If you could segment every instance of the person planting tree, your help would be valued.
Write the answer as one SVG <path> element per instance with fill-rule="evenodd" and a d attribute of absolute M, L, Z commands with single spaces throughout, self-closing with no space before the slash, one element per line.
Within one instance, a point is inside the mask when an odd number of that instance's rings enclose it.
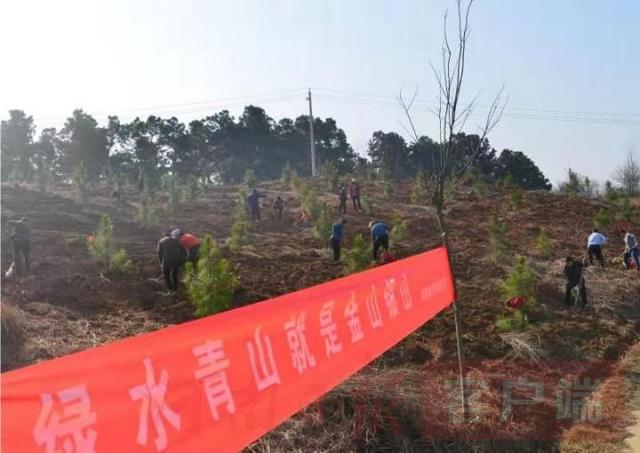
<path fill-rule="evenodd" d="M 369 223 L 369 227 L 371 234 L 372 242 L 373 260 L 377 262 L 378 252 L 380 248 L 388 252 L 389 247 L 389 237 L 390 227 L 383 223 L 372 220 Z"/>
<path fill-rule="evenodd" d="M 177 239 L 178 239 L 181 245 L 187 252 L 187 261 L 191 262 L 195 264 L 199 260 L 200 240 L 194 235 L 189 233 L 185 233 L 182 229 L 178 228 L 172 231 L 171 235 Z"/>
<path fill-rule="evenodd" d="M 602 247 L 607 244 L 607 239 L 604 235 L 594 228 L 591 234 L 589 235 L 587 243 L 587 252 L 589 259 L 590 265 L 593 265 L 593 261 L 594 255 L 602 267 L 606 267 L 605 266 L 604 260 L 602 252 Z"/>
<path fill-rule="evenodd" d="M 341 245 L 343 237 L 344 230 L 344 226 L 347 223 L 346 219 L 342 219 L 339 223 L 332 224 L 332 233 L 330 237 L 331 244 L 333 252 L 333 261 L 340 261 L 341 251 Z"/>
<path fill-rule="evenodd" d="M 169 293 L 176 291 L 178 287 L 180 270 L 183 264 L 187 261 L 188 257 L 187 250 L 183 247 L 178 239 L 172 235 L 173 231 L 169 230 L 160 240 L 157 245 L 158 258 L 162 268 L 165 280 Z"/>
<path fill-rule="evenodd" d="M 566 257 L 566 264 L 563 271 L 566 279 L 565 292 L 565 298 L 564 302 L 565 306 L 571 306 L 571 292 L 578 286 L 580 294 L 580 308 L 584 308 L 587 303 L 587 299 L 586 286 L 583 271 L 584 266 L 582 262 L 576 260 L 572 257 Z"/>

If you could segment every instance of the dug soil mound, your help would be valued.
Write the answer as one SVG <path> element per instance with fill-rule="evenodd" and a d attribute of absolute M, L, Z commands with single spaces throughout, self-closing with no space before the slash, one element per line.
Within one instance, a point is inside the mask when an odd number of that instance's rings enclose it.
<path fill-rule="evenodd" d="M 462 422 L 455 410 L 457 368 L 453 316 L 448 309 L 317 403 L 304 410 L 250 448 L 254 451 L 341 451 L 510 450 L 553 451 L 571 422 L 555 423 L 556 399 L 545 393 L 531 413 L 519 418 L 515 412 L 503 419 L 504 380 L 522 377 L 548 384 L 566 376 L 604 378 L 627 349 L 640 338 L 640 275 L 612 265 L 606 268 L 588 267 L 586 273 L 589 303 L 585 310 L 567 309 L 563 304 L 564 291 L 562 270 L 566 255 L 582 256 L 594 216 L 602 208 L 615 220 L 621 209 L 598 201 L 571 199 L 550 193 L 525 193 L 522 208 L 514 209 L 508 192 L 491 192 L 481 195 L 462 188 L 447 205 L 452 262 L 457 279 L 463 348 L 468 380 L 482 382 L 483 396 Z M 198 235 L 212 234 L 234 266 L 242 285 L 233 303 L 238 307 L 343 276 L 342 266 L 328 260 L 327 241 L 314 238 L 311 229 L 295 222 L 301 208 L 298 194 L 278 181 L 261 185 L 271 201 L 277 192 L 286 200 L 283 222 L 275 221 L 264 208 L 262 223 L 250 225 L 249 244 L 236 253 L 226 247 L 237 197 L 237 187 L 210 187 L 195 201 L 182 203 L 178 220 L 167 215 L 166 196 L 158 196 L 158 226 L 144 229 L 134 220 L 138 199 L 132 192 L 122 204 L 96 192 L 82 205 L 69 188 L 59 186 L 45 193 L 29 188 L 2 187 L 2 271 L 6 271 L 11 261 L 11 245 L 4 226 L 7 219 L 26 216 L 32 227 L 32 273 L 17 280 L 4 280 L 2 286 L 2 313 L 3 371 L 193 319 L 194 309 L 183 294 L 165 296 L 156 254 L 156 241 L 169 226 L 179 226 Z M 407 231 L 404 240 L 394 243 L 394 252 L 401 258 L 439 245 L 441 240 L 432 208 L 411 204 L 408 184 L 395 184 L 392 195 L 385 195 L 380 182 L 363 182 L 363 196 L 367 212 L 347 212 L 346 248 L 357 233 L 367 236 L 367 223 L 371 217 L 391 223 L 398 216 L 406 221 Z M 528 330 L 501 333 L 496 326 L 496 317 L 506 311 L 497 284 L 509 274 L 517 254 L 527 256 L 538 278 L 536 294 L 540 306 Z M 86 239 L 105 212 L 113 221 L 115 242 L 126 250 L 135 266 L 124 276 L 116 279 L 105 276 L 86 248 Z M 500 266 L 491 259 L 489 218 L 495 212 L 507 222 L 508 255 Z M 538 256 L 534 244 L 542 226 L 553 242 L 550 256 Z M 609 261 L 622 250 L 622 239 L 611 229 L 611 241 L 605 252 Z M 337 196 L 329 194 L 324 196 L 337 219 Z M 310 183 L 321 189 L 327 184 L 317 180 Z M 640 223 L 631 224 L 640 233 Z"/>

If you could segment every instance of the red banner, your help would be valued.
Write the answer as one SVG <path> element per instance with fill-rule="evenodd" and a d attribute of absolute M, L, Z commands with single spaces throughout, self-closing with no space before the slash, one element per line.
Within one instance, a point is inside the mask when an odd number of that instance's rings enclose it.
<path fill-rule="evenodd" d="M 266 301 L 13 371 L 1 375 L 2 433 L 2 452 L 57 451 L 81 452 L 168 451 L 235 451 L 249 444 L 342 382 L 453 302 L 454 292 L 446 248 L 439 248 L 400 261 Z"/>

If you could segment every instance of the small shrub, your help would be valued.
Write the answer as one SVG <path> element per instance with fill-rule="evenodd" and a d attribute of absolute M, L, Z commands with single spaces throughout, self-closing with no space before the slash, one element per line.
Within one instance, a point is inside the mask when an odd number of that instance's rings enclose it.
<path fill-rule="evenodd" d="M 412 190 L 410 197 L 412 203 L 421 205 L 426 203 L 427 186 L 426 186 L 424 173 L 420 170 L 415 177 L 413 181 Z"/>
<path fill-rule="evenodd" d="M 407 227 L 406 222 L 399 213 L 396 213 L 392 221 L 392 232 L 391 237 L 392 241 L 396 244 L 402 242 L 406 237 Z"/>
<path fill-rule="evenodd" d="M 328 235 L 328 233 L 331 229 L 331 218 L 329 214 L 329 210 L 326 203 L 321 203 L 318 213 L 315 218 L 312 215 L 313 229 L 313 234 L 315 238 L 320 240 L 325 239 Z"/>
<path fill-rule="evenodd" d="M 496 181 L 495 185 L 498 190 L 506 190 L 511 189 L 514 185 L 513 178 L 511 174 L 506 175 L 500 178 Z"/>
<path fill-rule="evenodd" d="M 486 194 L 487 192 L 487 185 L 485 181 L 481 179 L 477 179 L 473 181 L 472 187 L 475 193 L 482 196 Z"/>
<path fill-rule="evenodd" d="M 240 186 L 238 190 L 235 207 L 233 213 L 233 217 L 235 221 L 247 221 L 249 217 L 247 198 L 248 196 L 248 191 L 244 187 Z"/>
<path fill-rule="evenodd" d="M 354 239 L 352 246 L 344 251 L 342 260 L 343 264 L 343 268 L 346 274 L 350 274 L 356 272 L 366 269 L 370 266 L 372 261 L 371 256 L 371 250 L 369 244 L 361 234 L 358 234 Z"/>
<path fill-rule="evenodd" d="M 247 169 L 244 174 L 243 181 L 244 186 L 248 189 L 252 189 L 256 186 L 257 182 L 257 179 L 255 173 L 253 169 Z"/>
<path fill-rule="evenodd" d="M 623 198 L 622 206 L 622 210 L 620 214 L 620 217 L 624 220 L 631 222 L 635 216 L 636 212 L 635 208 L 628 197 Z"/>
<path fill-rule="evenodd" d="M 490 243 L 491 257 L 494 262 L 499 264 L 504 262 L 507 257 L 510 246 L 507 237 L 507 224 L 495 213 L 491 215 L 490 224 Z"/>
<path fill-rule="evenodd" d="M 178 185 L 174 176 L 168 176 L 165 181 L 165 187 L 167 191 L 169 198 L 169 212 L 172 218 L 176 218 L 179 210 L 182 197 L 182 190 Z"/>
<path fill-rule="evenodd" d="M 364 211 L 368 216 L 372 216 L 374 207 L 373 202 L 370 197 L 366 197 L 362 199 L 362 202 Z"/>
<path fill-rule="evenodd" d="M 196 267 L 187 262 L 184 281 L 187 294 L 191 302 L 196 308 L 196 316 L 207 316 L 230 308 L 233 297 L 239 285 L 239 281 L 229 261 L 223 257 L 216 243 L 210 235 L 206 235 L 202 240 L 199 259 Z"/>
<path fill-rule="evenodd" d="M 611 181 L 607 180 L 605 184 L 603 197 L 607 202 L 612 203 L 617 201 L 624 196 L 621 190 L 614 187 Z"/>
<path fill-rule="evenodd" d="M 545 228 L 542 227 L 536 239 L 535 248 L 539 255 L 545 258 L 549 257 L 551 253 L 552 249 L 552 245 L 551 240 Z"/>
<path fill-rule="evenodd" d="M 242 247 L 248 243 L 248 221 L 239 219 L 234 222 L 231 228 L 229 241 L 229 245 L 230 249 L 234 252 L 240 251 Z"/>
<path fill-rule="evenodd" d="M 201 185 L 195 175 L 189 175 L 186 180 L 186 188 L 187 198 L 192 202 L 196 201 L 201 192 Z"/>
<path fill-rule="evenodd" d="M 393 189 L 391 184 L 389 181 L 385 181 L 383 184 L 383 192 L 386 197 L 391 197 L 393 193 Z"/>
<path fill-rule="evenodd" d="M 145 184 L 143 191 L 140 197 L 140 204 L 137 210 L 137 220 L 142 226 L 146 228 L 155 225 L 157 221 L 155 203 L 153 194 L 151 190 L 150 186 Z"/>
<path fill-rule="evenodd" d="M 511 202 L 512 206 L 515 210 L 519 210 L 522 208 L 523 204 L 523 194 L 521 189 L 517 188 L 512 191 L 511 196 Z"/>
<path fill-rule="evenodd" d="M 500 283 L 500 291 L 505 301 L 517 297 L 525 297 L 526 303 L 521 307 L 514 310 L 512 320 L 517 321 L 520 329 L 524 329 L 528 322 L 528 315 L 532 309 L 537 305 L 537 301 L 535 297 L 535 289 L 538 279 L 538 277 L 528 263 L 525 257 L 520 256 L 517 260 L 516 266 L 506 279 Z M 499 318 L 496 324 L 499 328 L 498 324 L 502 318 Z M 501 324 L 505 325 L 504 320 Z"/>
<path fill-rule="evenodd" d="M 604 230 L 610 223 L 610 219 L 607 213 L 604 209 L 601 208 L 593 219 L 593 224 L 594 228 L 601 230 Z"/>
<path fill-rule="evenodd" d="M 80 197 L 82 203 L 86 203 L 88 196 L 88 192 L 89 188 L 86 170 L 83 162 L 81 162 L 74 172 L 73 177 L 73 183 L 77 190 Z"/>
<path fill-rule="evenodd" d="M 108 272 L 114 276 L 123 276 L 131 269 L 132 263 L 124 249 L 118 249 L 112 256 L 110 260 Z"/>
<path fill-rule="evenodd" d="M 327 186 L 327 190 L 333 192 L 337 189 L 339 182 L 339 175 L 338 170 L 334 163 L 327 163 L 323 168 L 322 174 L 323 172 L 326 176 Z"/>
<path fill-rule="evenodd" d="M 294 171 L 289 161 L 287 161 L 286 165 L 283 167 L 281 175 L 281 180 L 283 183 L 288 185 L 291 184 L 294 172 Z"/>
<path fill-rule="evenodd" d="M 87 244 L 90 254 L 98 260 L 104 268 L 107 273 L 114 276 L 119 276 L 123 275 L 128 271 L 132 264 L 127 255 L 124 249 L 115 250 L 113 240 L 113 225 L 108 215 L 103 215 L 100 219 L 97 230 L 87 240 Z"/>
<path fill-rule="evenodd" d="M 54 173 L 50 167 L 47 161 L 40 156 L 38 156 L 35 163 L 36 163 L 35 175 L 36 183 L 38 188 L 41 192 L 45 192 L 54 180 Z"/>

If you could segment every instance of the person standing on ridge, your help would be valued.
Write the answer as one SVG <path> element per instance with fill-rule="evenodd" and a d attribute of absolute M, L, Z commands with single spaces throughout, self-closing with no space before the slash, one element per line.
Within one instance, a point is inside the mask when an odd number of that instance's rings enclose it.
<path fill-rule="evenodd" d="M 589 258 L 590 265 L 593 265 L 593 257 L 595 256 L 599 263 L 600 263 L 601 267 L 605 267 L 604 259 L 602 253 L 602 247 L 607 244 L 607 239 L 604 235 L 594 228 L 591 234 L 589 235 L 587 243 L 587 251 Z"/>
<path fill-rule="evenodd" d="M 180 268 L 188 258 L 187 252 L 178 239 L 172 235 L 173 231 L 167 231 L 164 237 L 158 242 L 157 247 L 158 258 L 162 268 L 166 285 L 169 293 L 175 292 L 178 288 Z"/>
<path fill-rule="evenodd" d="M 333 252 L 333 261 L 340 261 L 341 251 L 341 245 L 343 237 L 344 229 L 344 225 L 346 225 L 347 221 L 346 219 L 342 219 L 339 223 L 332 224 L 332 232 L 330 238 L 332 248 Z"/>
<path fill-rule="evenodd" d="M 371 233 L 373 254 L 373 260 L 377 261 L 378 254 L 378 250 L 381 248 L 387 252 L 389 248 L 389 237 L 390 227 L 383 223 L 372 220 L 369 223 L 369 228 Z"/>
<path fill-rule="evenodd" d="M 636 266 L 636 270 L 640 271 L 640 246 L 638 243 L 637 237 L 628 230 L 623 230 L 624 237 L 623 238 L 625 246 L 625 253 L 629 254 L 629 258 L 634 261 Z"/>
<path fill-rule="evenodd" d="M 349 192 L 352 202 L 354 211 L 360 211 L 362 210 L 360 198 L 360 187 L 355 179 L 351 179 L 349 187 Z"/>
<path fill-rule="evenodd" d="M 272 205 L 272 209 L 274 214 L 274 219 L 276 219 L 279 221 L 283 220 L 282 219 L 282 214 L 284 205 L 284 201 L 280 195 L 278 195 L 274 201 Z"/>
<path fill-rule="evenodd" d="M 264 197 L 267 195 L 260 194 L 256 188 L 251 190 L 251 194 L 247 197 L 247 201 L 249 205 L 251 211 L 252 221 L 260 221 L 260 206 L 259 199 Z"/>
<path fill-rule="evenodd" d="M 342 214 L 346 214 L 347 210 L 346 205 L 348 196 L 347 192 L 347 188 L 344 183 L 340 183 L 339 190 L 338 188 L 339 203 L 340 201 L 339 208 L 339 213 Z"/>
<path fill-rule="evenodd" d="M 18 220 L 9 220 L 7 224 L 9 228 L 9 233 L 13 248 L 13 262 L 15 266 L 15 271 L 18 277 L 31 270 L 30 254 L 31 248 L 31 232 L 27 218 L 23 217 Z"/>

